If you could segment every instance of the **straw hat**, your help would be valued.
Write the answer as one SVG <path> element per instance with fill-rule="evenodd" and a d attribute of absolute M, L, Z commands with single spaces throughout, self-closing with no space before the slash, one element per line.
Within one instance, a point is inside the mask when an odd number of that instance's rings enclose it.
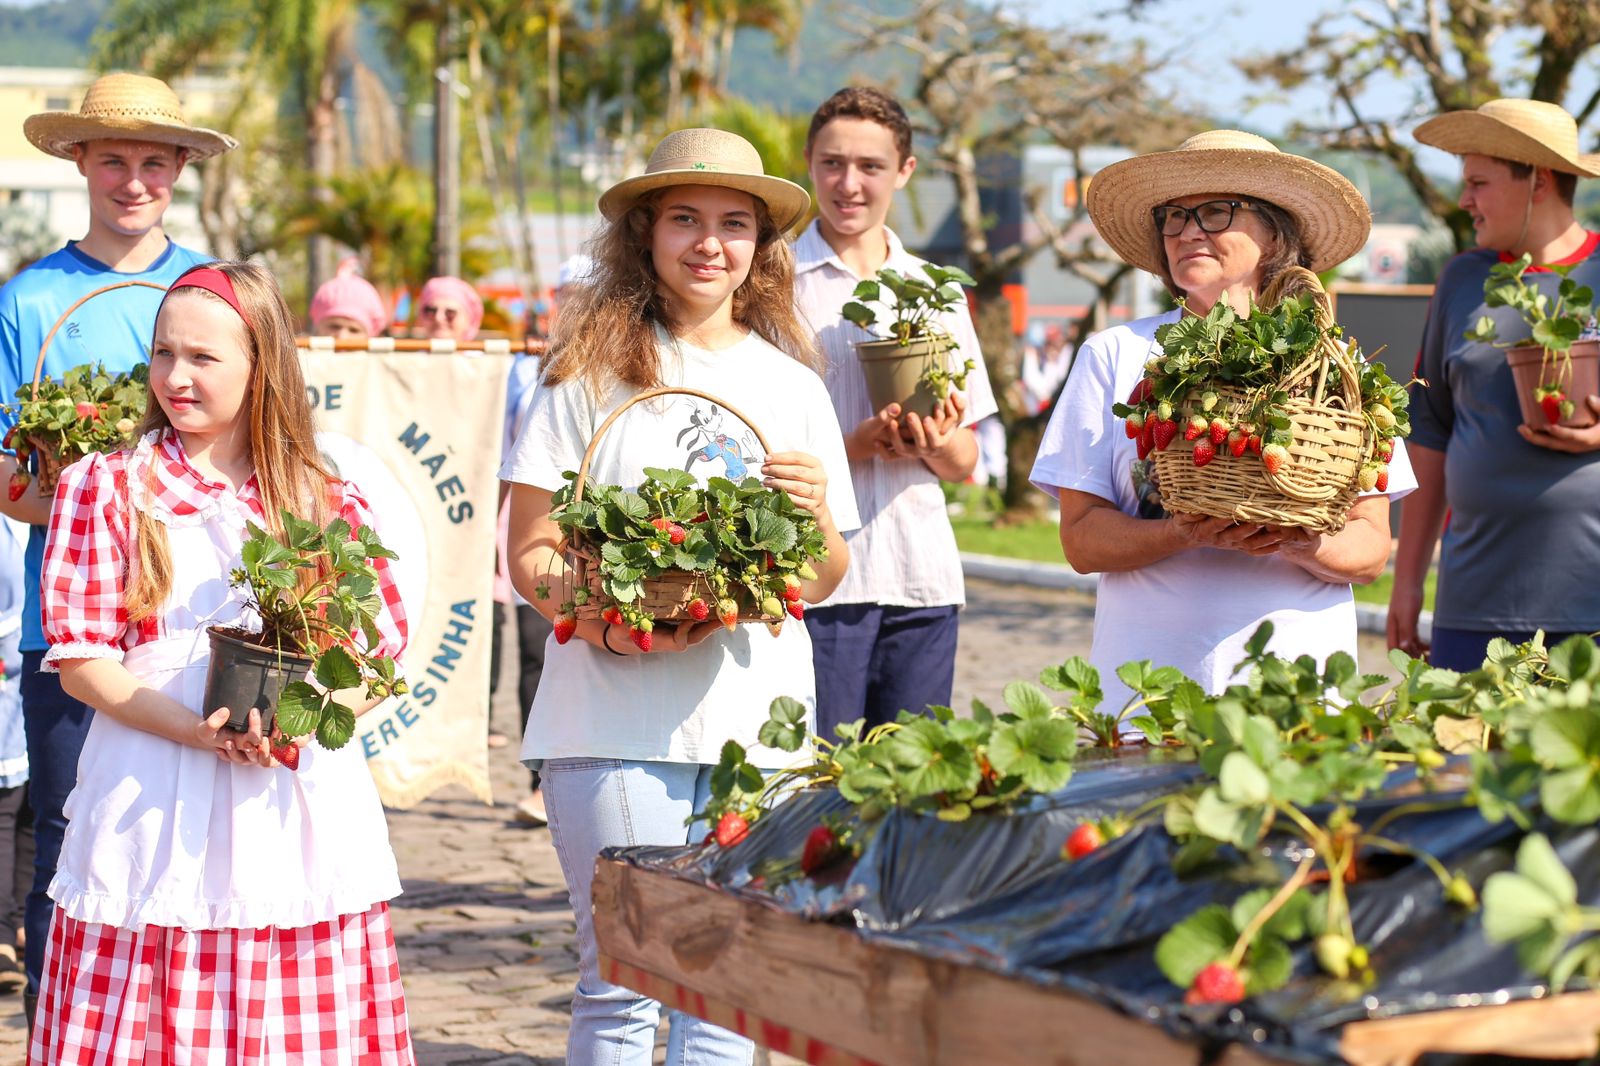
<path fill-rule="evenodd" d="M 1155 258 L 1153 207 L 1180 197 L 1210 193 L 1248 197 L 1265 201 L 1285 210 L 1299 221 L 1312 271 L 1323 271 L 1344 262 L 1364 248 L 1371 226 L 1370 209 L 1355 187 L 1335 170 L 1308 159 L 1282 152 L 1267 139 L 1241 131 L 1219 130 L 1194 135 L 1174 150 L 1147 154 L 1113 163 L 1091 177 L 1086 205 L 1098 232 L 1124 262 L 1158 275 L 1163 265 Z"/>
<path fill-rule="evenodd" d="M 1522 99 L 1494 99 L 1471 111 L 1454 111 L 1430 119 L 1415 130 L 1415 140 L 1457 155 L 1479 154 L 1591 178 L 1600 177 L 1600 155 L 1579 153 L 1577 125 L 1572 115 L 1556 104 Z"/>
<path fill-rule="evenodd" d="M 745 139 L 730 132 L 703 127 L 675 131 L 664 138 L 651 154 L 644 174 L 618 182 L 606 191 L 599 200 L 599 211 L 610 221 L 622 216 L 643 194 L 662 188 L 680 185 L 706 185 L 737 189 L 764 201 L 779 229 L 786 231 L 803 218 L 810 208 L 810 196 L 801 186 L 781 178 L 766 175 L 758 150 Z"/>
<path fill-rule="evenodd" d="M 87 91 L 78 112 L 51 111 L 32 115 L 25 120 L 24 133 L 35 146 L 51 155 L 72 160 L 74 145 L 97 139 L 128 139 L 175 145 L 188 149 L 188 160 L 195 161 L 218 155 L 237 146 L 237 142 L 226 134 L 188 124 L 176 94 L 164 81 L 142 75 L 115 73 L 97 78 Z"/>

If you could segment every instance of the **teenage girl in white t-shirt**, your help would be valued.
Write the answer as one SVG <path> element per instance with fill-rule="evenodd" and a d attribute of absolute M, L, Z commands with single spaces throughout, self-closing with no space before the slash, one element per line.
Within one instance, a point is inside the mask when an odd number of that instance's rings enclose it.
<path fill-rule="evenodd" d="M 607 432 L 590 474 L 599 482 L 637 484 L 646 466 L 687 468 L 699 475 L 757 475 L 814 515 L 829 549 L 802 591 L 807 602 L 822 600 L 843 576 L 849 555 L 839 530 L 856 524 L 841 435 L 816 367 L 816 351 L 793 306 L 793 258 L 783 235 L 809 207 L 806 192 L 790 182 L 765 176 L 756 149 L 737 136 L 714 130 L 683 130 L 668 136 L 653 153 L 645 174 L 614 185 L 599 201 L 608 224 L 593 242 L 594 270 L 561 313 L 527 422 L 500 475 L 511 484 L 509 557 L 514 585 L 543 612 L 553 613 L 558 597 L 537 597 L 539 584 L 561 587 L 560 530 L 549 516 L 552 496 L 607 414 L 637 392 L 660 385 L 685 385 L 713 394 L 758 424 L 771 449 L 764 455 L 731 412 L 693 397 L 675 396 L 634 406 Z M 686 818 L 708 798 L 710 772 L 726 739 L 750 746 L 774 696 L 811 697 L 810 647 L 803 626 L 790 622 L 776 638 L 758 624 L 728 632 L 714 620 L 656 628 L 648 651 L 602 620 L 580 620 L 574 640 L 549 644 L 544 675 L 530 715 L 523 758 L 540 764 L 550 825 L 577 919 L 580 965 L 567 1057 L 569 1064 L 650 1063 L 660 1005 L 600 978 L 589 894 L 596 855 L 610 845 L 687 843 Z M 692 1017 L 673 1018 L 667 1063 L 750 1063 L 753 1044 Z"/>

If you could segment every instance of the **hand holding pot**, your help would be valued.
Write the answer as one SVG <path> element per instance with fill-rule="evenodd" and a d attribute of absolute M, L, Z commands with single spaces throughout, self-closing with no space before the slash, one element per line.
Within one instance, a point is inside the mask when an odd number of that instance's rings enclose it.
<path fill-rule="evenodd" d="M 1527 424 L 1518 425 L 1518 433 L 1529 443 L 1551 450 L 1577 454 L 1600 450 L 1600 396 L 1590 395 L 1584 401 L 1597 420 L 1587 427 L 1579 428 L 1548 424 L 1535 428 Z"/>
<path fill-rule="evenodd" d="M 262 731 L 259 711 L 252 707 L 249 713 L 246 730 L 243 735 L 226 727 L 230 712 L 228 708 L 222 707 L 195 723 L 195 746 L 214 751 L 223 761 L 241 765 L 266 765 L 271 757 Z"/>

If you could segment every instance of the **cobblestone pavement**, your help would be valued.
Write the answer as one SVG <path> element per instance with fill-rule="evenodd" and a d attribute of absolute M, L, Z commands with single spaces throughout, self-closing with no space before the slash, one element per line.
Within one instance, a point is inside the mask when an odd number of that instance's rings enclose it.
<path fill-rule="evenodd" d="M 490 751 L 496 806 L 484 806 L 458 789 L 445 790 L 412 810 L 389 812 L 390 833 L 405 884 L 392 908 L 418 1061 L 423 1066 L 519 1066 L 562 1063 L 570 997 L 576 974 L 572 915 L 548 831 L 521 826 L 510 817 L 528 782 L 512 746 Z M 1034 676 L 1045 666 L 1088 651 L 1094 601 L 1083 594 L 969 581 L 969 606 L 963 617 L 953 705 L 964 710 L 974 695 L 995 703 L 1005 682 Z M 25 1053 L 20 995 L 0 997 L 0 1064 L 21 1063 Z M 496 727 L 516 738 L 515 683 L 503 683 L 495 707 Z M 1373 638 L 1363 638 L 1362 661 L 1367 668 L 1382 669 L 1382 648 Z M 779 1066 L 792 1061 L 773 1056 Z"/>

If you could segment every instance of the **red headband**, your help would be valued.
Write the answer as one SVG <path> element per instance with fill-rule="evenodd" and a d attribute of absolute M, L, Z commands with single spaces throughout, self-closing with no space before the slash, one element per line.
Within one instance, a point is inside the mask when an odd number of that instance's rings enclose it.
<path fill-rule="evenodd" d="M 202 265 L 191 268 L 181 275 L 169 286 L 168 295 L 182 288 L 198 288 L 216 295 L 228 304 L 240 317 L 249 328 L 250 323 L 238 300 L 231 280 L 226 273 L 212 266 Z"/>

